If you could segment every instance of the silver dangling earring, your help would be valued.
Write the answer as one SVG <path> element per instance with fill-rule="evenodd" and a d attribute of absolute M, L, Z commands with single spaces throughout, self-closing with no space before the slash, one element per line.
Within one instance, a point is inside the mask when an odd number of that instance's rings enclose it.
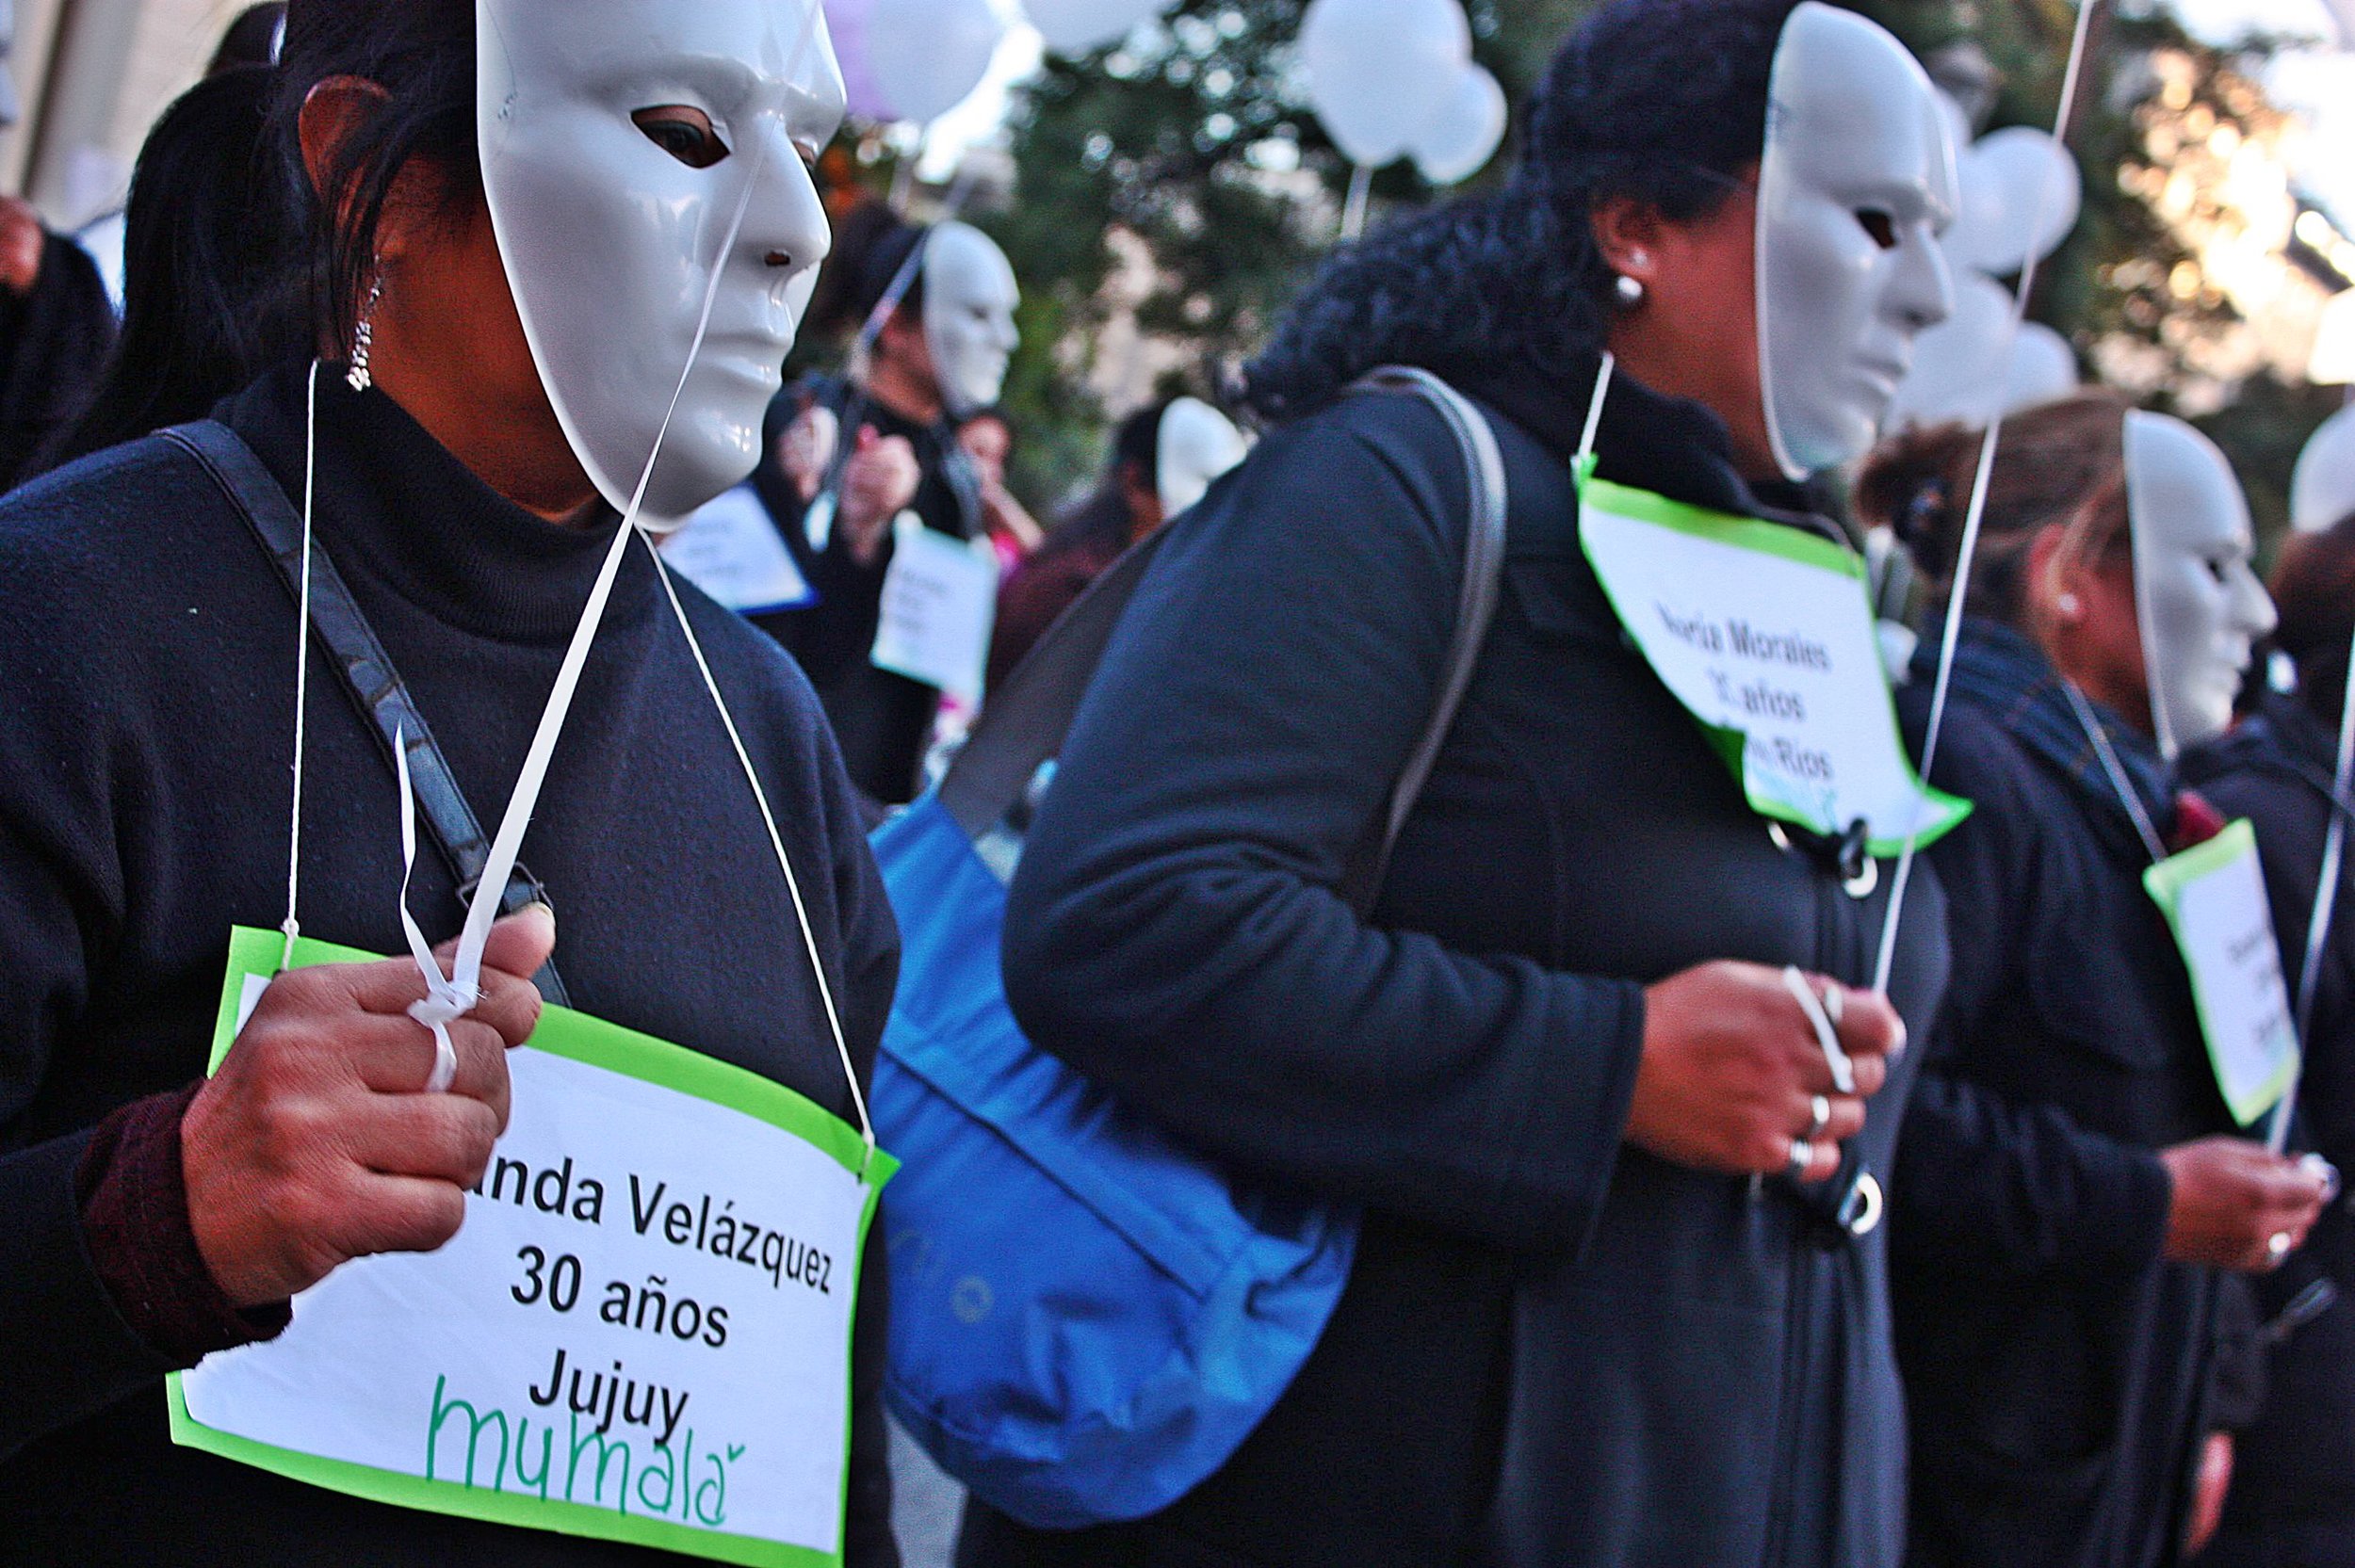
<path fill-rule="evenodd" d="M 355 326 L 353 353 L 346 380 L 352 392 L 361 393 L 369 389 L 373 380 L 370 365 L 373 335 L 373 318 L 383 293 L 382 276 L 380 270 L 372 280 L 369 293 Z"/>
<path fill-rule="evenodd" d="M 1616 277 L 1614 288 L 1617 301 L 1623 309 L 1632 310 L 1642 303 L 1646 295 L 1645 286 L 1639 280 L 1632 276 L 1621 274 Z"/>

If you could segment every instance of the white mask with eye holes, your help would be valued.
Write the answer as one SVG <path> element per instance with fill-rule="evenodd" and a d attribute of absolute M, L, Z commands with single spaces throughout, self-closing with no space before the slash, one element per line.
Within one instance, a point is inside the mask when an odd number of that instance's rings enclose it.
<path fill-rule="evenodd" d="M 2244 493 L 2224 454 L 2198 429 L 2171 416 L 2136 411 L 2125 415 L 2124 460 L 2137 614 L 2156 738 L 2166 757 L 2220 736 L 2229 727 L 2254 643 L 2272 631 L 2277 620 L 2273 604 L 2251 566 L 2255 540 Z"/>
<path fill-rule="evenodd" d="M 1956 151 L 1937 90 L 1913 57 L 1888 31 L 1852 12 L 1803 0 L 1785 24 L 1773 67 L 1764 154 L 1760 171 L 1756 243 L 1760 369 L 1768 432 L 1777 463 L 1794 480 L 1853 461 L 1871 448 L 1911 362 L 1914 337 L 1953 312 L 1953 281 L 1936 238 L 1952 219 L 1957 201 Z"/>
<path fill-rule="evenodd" d="M 999 402 L 1011 359 L 1020 341 L 1014 316 L 1021 299 L 1013 267 L 999 247 L 982 232 L 959 221 L 944 221 L 927 234 L 922 266 L 924 331 L 941 399 L 951 420 L 962 421 Z"/>
<path fill-rule="evenodd" d="M 539 0 L 478 0 L 478 126 L 484 183 L 500 254 L 539 373 L 570 445 L 605 500 L 625 512 L 659 444 L 639 520 L 651 528 L 674 524 L 749 476 L 758 461 L 761 427 L 831 237 L 808 163 L 841 121 L 845 93 L 818 0 L 566 0 L 560 18 Z"/>
<path fill-rule="evenodd" d="M 1172 519 L 1199 502 L 1215 480 L 1242 462 L 1250 447 L 1242 431 L 1216 408 L 1190 396 L 1174 399 L 1162 415 L 1157 436 L 1157 487 L 1165 519 Z"/>

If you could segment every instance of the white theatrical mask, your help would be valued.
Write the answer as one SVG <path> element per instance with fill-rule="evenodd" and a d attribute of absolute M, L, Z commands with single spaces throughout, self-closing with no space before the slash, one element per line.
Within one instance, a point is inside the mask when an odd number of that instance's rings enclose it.
<path fill-rule="evenodd" d="M 659 442 L 661 451 L 640 512 L 647 527 L 671 526 L 749 476 L 759 459 L 762 422 L 832 237 L 808 164 L 841 121 L 845 94 L 818 0 L 566 0 L 559 19 L 535 0 L 478 0 L 478 126 L 485 187 L 504 267 L 541 377 L 568 441 L 605 500 L 625 512 Z"/>
<path fill-rule="evenodd" d="M 1218 410 L 1193 396 L 1176 398 L 1164 412 L 1158 429 L 1156 465 L 1157 488 L 1165 519 L 1172 519 L 1198 503 L 1215 480 L 1241 463 L 1247 455 L 1250 445 L 1241 430 Z"/>
<path fill-rule="evenodd" d="M 1778 463 L 1792 480 L 1849 461 L 1870 449 L 1911 364 L 1914 338 L 1953 310 L 1952 276 L 1937 240 L 1956 210 L 1958 185 L 1949 116 L 1924 70 L 1892 35 L 1859 14 L 1803 0 L 1785 24 L 1773 68 L 1765 151 L 1760 172 L 1756 244 L 1760 368 L 1769 436 Z"/>
<path fill-rule="evenodd" d="M 983 233 L 962 222 L 944 221 L 930 230 L 924 242 L 922 315 L 926 338 L 941 399 L 951 419 L 960 422 L 997 403 L 1002 392 L 1009 363 L 1020 341 L 1014 315 L 1021 299 L 1013 267 L 999 247 Z"/>
<path fill-rule="evenodd" d="M 2135 411 L 2125 415 L 2124 458 L 2137 613 L 2156 739 L 2166 757 L 2219 736 L 2228 728 L 2255 641 L 2273 630 L 2277 618 L 2272 602 L 2251 568 L 2254 534 L 2243 492 L 2224 454 L 2198 429 L 2172 416 Z"/>

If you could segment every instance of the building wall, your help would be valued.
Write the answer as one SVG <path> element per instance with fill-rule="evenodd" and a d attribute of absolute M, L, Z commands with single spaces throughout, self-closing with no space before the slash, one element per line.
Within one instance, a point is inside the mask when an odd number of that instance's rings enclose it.
<path fill-rule="evenodd" d="M 171 101 L 198 78 L 230 21 L 243 9 L 247 0 L 18 0 L 19 36 L 13 65 L 25 104 L 25 121 L 0 139 L 0 185 L 27 196 L 56 226 L 74 227 L 119 205 L 138 149 L 154 119 Z"/>

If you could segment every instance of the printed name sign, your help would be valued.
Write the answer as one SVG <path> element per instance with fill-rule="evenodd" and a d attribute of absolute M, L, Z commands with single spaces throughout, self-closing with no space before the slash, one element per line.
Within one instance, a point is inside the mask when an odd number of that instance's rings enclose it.
<path fill-rule="evenodd" d="M 878 632 L 869 656 L 879 668 L 937 688 L 968 703 L 980 702 L 995 618 L 999 574 L 995 553 L 985 541 L 963 542 L 924 525 L 913 513 L 902 513 L 894 525 L 894 555 L 882 590 Z"/>
<path fill-rule="evenodd" d="M 1581 483 L 1582 545 L 1622 624 L 1667 688 L 1718 741 L 1734 767 L 1753 811 L 1835 838 L 1863 821 L 1872 855 L 1895 856 L 1910 835 L 1925 847 L 1962 821 L 1971 805 L 1924 784 L 1901 743 L 1860 559 L 1829 541 L 1783 525 L 1704 510 L 1585 475 Z"/>
<path fill-rule="evenodd" d="M 2184 959 L 2211 1062 L 2226 1105 L 2242 1126 L 2251 1125 L 2282 1100 L 2298 1073 L 2300 1054 L 2253 828 L 2248 820 L 2237 820 L 2209 841 L 2148 868 L 2144 884 L 2165 913 Z"/>
<path fill-rule="evenodd" d="M 390 1504 L 656 1547 L 735 1563 L 808 1568 L 840 1562 L 851 1410 L 850 1356 L 862 1248 L 892 1161 L 812 1102 L 755 1075 L 576 1012 L 548 1007 L 530 1043 L 511 1052 L 513 1116 L 456 1238 L 434 1254 L 395 1254 L 351 1262 L 295 1300 L 292 1324 L 277 1340 L 216 1355 L 169 1382 L 174 1441 L 301 1480 Z M 216 1040 L 216 1066 L 278 964 L 281 935 L 236 930 Z M 369 961 L 370 956 L 307 941 L 297 944 L 297 964 Z"/>
<path fill-rule="evenodd" d="M 747 481 L 694 511 L 681 527 L 657 541 L 667 564 L 723 606 L 751 616 L 816 605 L 818 596 L 799 568 L 755 487 Z"/>

